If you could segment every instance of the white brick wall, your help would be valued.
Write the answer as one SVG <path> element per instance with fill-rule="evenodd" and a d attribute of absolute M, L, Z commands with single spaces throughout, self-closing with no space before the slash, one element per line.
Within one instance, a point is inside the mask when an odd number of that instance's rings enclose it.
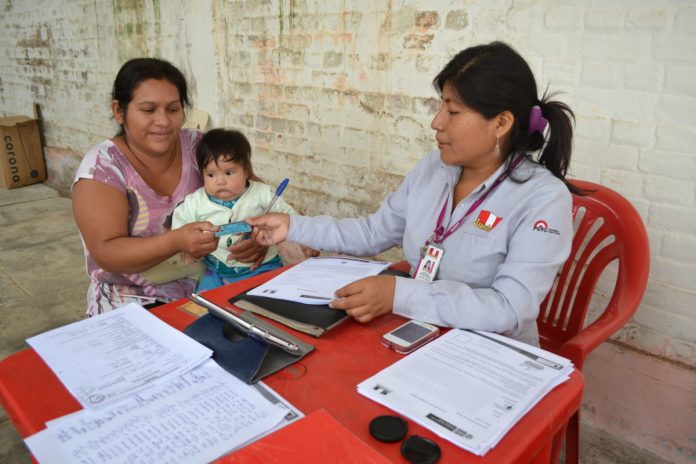
<path fill-rule="evenodd" d="M 644 304 L 633 321 L 616 339 L 638 349 L 696 368 L 696 281 L 696 6 L 694 1 L 661 2 L 614 0 L 580 2 L 487 0 L 465 2 L 364 0 L 358 1 L 226 0 L 149 2 L 118 2 L 75 0 L 0 1 L 0 113 L 30 113 L 33 101 L 42 105 L 51 178 L 61 187 L 67 185 L 72 173 L 57 171 L 70 163 L 50 163 L 53 154 L 72 150 L 76 158 L 117 129 L 110 117 L 109 94 L 115 72 L 125 59 L 143 54 L 165 57 L 181 68 L 190 80 L 195 107 L 210 113 L 213 125 L 237 126 L 247 132 L 255 148 L 255 164 L 258 174 L 273 183 L 289 175 L 288 200 L 308 214 L 360 215 L 373 211 L 426 150 L 434 146 L 430 121 L 438 100 L 430 82 L 443 64 L 463 47 L 498 39 L 511 43 L 526 57 L 536 75 L 540 89 L 561 90 L 578 117 L 571 175 L 611 186 L 631 200 L 645 220 L 651 241 L 652 267 Z"/>
<path fill-rule="evenodd" d="M 449 1 L 415 2 L 350 2 L 300 2 L 212 1 L 193 5 L 183 0 L 158 8 L 146 2 L 141 10 L 131 3 L 72 1 L 4 2 L 0 62 L 0 112 L 29 114 L 33 101 L 41 103 L 48 147 L 81 153 L 116 130 L 108 106 L 112 77 L 124 59 L 144 54 L 163 56 L 182 68 L 191 82 L 195 106 L 212 114 L 213 125 L 232 125 L 244 129 L 254 141 L 258 173 L 273 182 L 289 172 L 297 189 L 289 189 L 288 198 L 309 213 L 362 214 L 371 211 L 433 143 L 429 123 L 437 103 L 431 80 L 450 55 L 463 47 L 500 38 L 516 46 L 536 72 L 540 88 L 560 89 L 578 116 L 572 176 L 605 183 L 628 197 L 643 211 L 650 234 L 666 243 L 653 244 L 651 283 L 669 283 L 689 292 L 695 290 L 689 275 L 696 250 L 694 215 L 696 208 L 696 32 L 696 7 L 688 2 L 660 4 L 614 0 L 563 5 L 540 0 L 517 6 L 508 1 L 474 2 L 453 9 Z M 696 344 L 696 335 L 680 334 L 675 339 Z M 71 173 L 52 173 L 54 178 L 69 179 Z M 670 314 L 667 299 L 664 312 Z"/>

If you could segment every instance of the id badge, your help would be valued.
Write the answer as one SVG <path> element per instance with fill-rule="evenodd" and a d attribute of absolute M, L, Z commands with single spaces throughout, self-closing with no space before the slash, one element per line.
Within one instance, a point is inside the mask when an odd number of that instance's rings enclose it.
<path fill-rule="evenodd" d="M 430 282 L 436 279 L 435 278 L 444 253 L 444 249 L 433 244 L 426 246 L 423 256 L 420 261 L 415 274 L 415 279 Z"/>

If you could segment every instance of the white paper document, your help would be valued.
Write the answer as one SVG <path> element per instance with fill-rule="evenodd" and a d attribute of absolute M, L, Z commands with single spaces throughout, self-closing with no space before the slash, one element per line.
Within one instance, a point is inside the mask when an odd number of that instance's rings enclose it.
<path fill-rule="evenodd" d="M 514 424 L 553 388 L 568 379 L 573 367 L 570 361 L 546 351 L 496 334 L 454 329 L 358 385 L 358 392 L 406 416 L 442 437 L 475 454 L 482 455 L 495 445 Z"/>
<path fill-rule="evenodd" d="M 280 422 L 274 427 L 261 435 L 255 437 L 252 441 L 258 440 L 258 439 L 290 424 L 306 416 L 302 412 L 271 388 L 263 382 L 259 381 L 251 386 L 268 401 L 278 407 L 285 410 L 285 414 L 281 422 Z"/>
<path fill-rule="evenodd" d="M 335 298 L 335 292 L 346 285 L 357 280 L 378 274 L 388 267 L 389 263 L 348 257 L 318 257 L 305 260 L 263 284 L 247 292 L 250 295 L 260 296 L 309 304 L 325 305 Z"/>
<path fill-rule="evenodd" d="M 81 462 L 140 463 L 205 463 L 215 459 L 270 431 L 280 423 L 289 412 L 288 408 L 269 401 L 255 387 L 246 384 L 222 369 L 211 359 L 204 364 L 181 376 L 165 381 L 158 381 L 152 388 L 135 394 L 115 404 L 94 410 L 84 410 L 48 424 L 48 428 L 24 440 L 35 457 L 41 463 L 57 464 Z"/>
<path fill-rule="evenodd" d="M 155 380 L 177 376 L 187 372 L 204 361 L 212 355 L 212 351 L 159 319 L 137 304 L 129 304 L 119 309 L 70 324 L 27 339 L 28 344 L 36 351 L 76 399 L 86 408 L 101 407 L 119 400 L 147 386 Z"/>

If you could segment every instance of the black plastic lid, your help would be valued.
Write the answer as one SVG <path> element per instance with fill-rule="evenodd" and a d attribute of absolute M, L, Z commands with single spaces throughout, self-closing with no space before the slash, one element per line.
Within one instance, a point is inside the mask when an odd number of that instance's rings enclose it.
<path fill-rule="evenodd" d="M 401 453 L 408 462 L 414 464 L 431 464 L 436 462 L 441 456 L 441 452 L 439 446 L 431 440 L 419 436 L 413 435 L 406 439 L 401 446 Z"/>
<path fill-rule="evenodd" d="M 369 427 L 370 434 L 379 441 L 390 443 L 399 441 L 405 437 L 408 427 L 407 422 L 398 416 L 385 415 L 376 417 L 370 422 Z"/>

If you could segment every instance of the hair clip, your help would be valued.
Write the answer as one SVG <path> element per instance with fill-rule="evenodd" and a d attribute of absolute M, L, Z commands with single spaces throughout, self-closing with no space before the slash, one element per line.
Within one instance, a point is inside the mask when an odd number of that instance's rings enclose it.
<path fill-rule="evenodd" d="M 548 123 L 548 120 L 543 116 L 541 108 L 537 104 L 531 108 L 529 118 L 529 126 L 528 133 L 531 134 L 535 132 L 538 132 L 542 134 Z"/>

